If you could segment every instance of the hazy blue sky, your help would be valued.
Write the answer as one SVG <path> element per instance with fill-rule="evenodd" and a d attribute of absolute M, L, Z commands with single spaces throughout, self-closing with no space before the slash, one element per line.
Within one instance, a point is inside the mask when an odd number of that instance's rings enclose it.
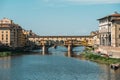
<path fill-rule="evenodd" d="M 3 19 L 1 18 L 6 17 L 13 20 L 16 23 L 20 25 L 25 29 L 27 30 L 31 29 L 34 32 L 40 35 L 86 35 L 90 33 L 90 32 L 98 29 L 98 23 L 97 19 L 113 13 L 116 11 L 120 13 L 120 0 L 0 0 L 0 19 Z"/>

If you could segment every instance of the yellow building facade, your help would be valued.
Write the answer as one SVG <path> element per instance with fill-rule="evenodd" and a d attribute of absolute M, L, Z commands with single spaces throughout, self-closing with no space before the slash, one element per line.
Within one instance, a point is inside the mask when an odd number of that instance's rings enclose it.
<path fill-rule="evenodd" d="M 26 35 L 23 33 L 23 31 L 22 27 L 17 24 L 13 23 L 13 21 L 9 19 L 5 18 L 4 17 L 1 21 L 0 19 L 0 45 L 8 46 L 14 48 L 20 47 L 24 47 L 25 45 L 25 39 L 27 38 L 23 37 Z"/>

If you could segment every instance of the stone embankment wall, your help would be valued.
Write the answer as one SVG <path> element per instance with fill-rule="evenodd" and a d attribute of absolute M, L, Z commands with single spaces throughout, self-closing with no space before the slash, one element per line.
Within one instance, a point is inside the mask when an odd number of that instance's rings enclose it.
<path fill-rule="evenodd" d="M 120 58 L 120 47 L 116 47 L 106 46 L 99 46 L 99 48 L 95 51 L 98 52 L 109 55 L 110 56 L 113 58 Z"/>

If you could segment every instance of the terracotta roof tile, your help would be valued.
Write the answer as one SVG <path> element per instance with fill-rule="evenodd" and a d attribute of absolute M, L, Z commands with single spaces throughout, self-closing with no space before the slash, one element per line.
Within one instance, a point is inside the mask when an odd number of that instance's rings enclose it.
<path fill-rule="evenodd" d="M 116 13 L 118 14 L 112 14 L 108 16 L 115 17 L 120 17 L 120 14 Z"/>
<path fill-rule="evenodd" d="M 120 17 L 120 14 L 119 13 L 116 13 L 109 15 L 102 18 L 96 20 L 100 20 L 108 17 Z"/>

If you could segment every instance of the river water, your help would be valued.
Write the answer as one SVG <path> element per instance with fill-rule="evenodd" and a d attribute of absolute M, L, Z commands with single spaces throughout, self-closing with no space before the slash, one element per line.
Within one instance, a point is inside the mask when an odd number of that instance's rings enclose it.
<path fill-rule="evenodd" d="M 0 80 L 120 80 L 120 70 L 113 71 L 115 70 L 110 69 L 109 65 L 98 64 L 98 63 L 93 62 L 85 60 L 75 58 L 71 57 L 66 57 L 65 55 L 66 49 L 56 48 L 58 49 L 50 49 L 50 55 L 41 55 L 41 53 L 39 52 L 35 52 L 30 54 L 26 54 L 17 56 L 7 57 L 0 58 Z M 78 47 L 73 50 L 76 54 L 80 53 L 82 49 L 81 47 Z"/>

